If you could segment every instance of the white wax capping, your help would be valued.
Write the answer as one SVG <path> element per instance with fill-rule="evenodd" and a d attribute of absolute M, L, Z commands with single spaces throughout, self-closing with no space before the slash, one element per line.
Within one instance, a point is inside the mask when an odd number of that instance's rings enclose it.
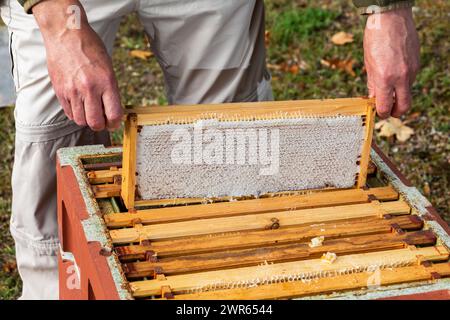
<path fill-rule="evenodd" d="M 308 245 L 312 248 L 313 248 L 317 247 L 322 246 L 324 240 L 324 236 L 320 236 L 318 237 L 312 238 L 310 244 Z"/>
<path fill-rule="evenodd" d="M 346 188 L 354 186 L 356 175 L 359 171 L 358 161 L 364 141 L 364 127 L 360 116 L 342 116 L 339 117 L 305 118 L 270 120 L 221 122 L 214 120 L 200 121 L 194 124 L 144 126 L 138 135 L 137 150 L 137 179 L 138 193 L 142 199 L 154 199 L 192 197 L 256 196 L 272 192 L 314 189 L 327 187 Z"/>

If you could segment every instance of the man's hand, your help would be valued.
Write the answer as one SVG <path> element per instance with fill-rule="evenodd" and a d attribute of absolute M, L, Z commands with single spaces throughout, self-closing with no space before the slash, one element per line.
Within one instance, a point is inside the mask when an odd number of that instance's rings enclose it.
<path fill-rule="evenodd" d="M 419 41 L 413 18 L 411 9 L 400 9 L 383 13 L 373 14 L 368 19 L 364 39 L 365 63 L 368 75 L 368 81 L 369 95 L 376 98 L 376 107 L 378 115 L 382 118 L 387 118 L 390 116 L 399 117 L 409 110 L 412 102 L 411 87 L 416 77 L 419 67 Z"/>
<path fill-rule="evenodd" d="M 75 121 L 80 126 L 87 126 L 96 131 L 107 129 L 112 130 L 119 128 L 123 111 L 121 107 L 117 84 L 110 59 L 102 41 L 88 23 L 84 9 L 78 0 L 61 0 L 55 1 L 51 0 L 41 2 L 33 7 L 33 12 L 42 33 L 46 47 L 48 70 L 55 92 L 68 118 Z M 75 27 L 78 23 L 79 28 L 70 26 L 69 19 L 77 19 L 76 15 L 70 18 L 70 6 L 78 6 L 80 13 L 79 17 L 80 21 L 73 24 Z"/>

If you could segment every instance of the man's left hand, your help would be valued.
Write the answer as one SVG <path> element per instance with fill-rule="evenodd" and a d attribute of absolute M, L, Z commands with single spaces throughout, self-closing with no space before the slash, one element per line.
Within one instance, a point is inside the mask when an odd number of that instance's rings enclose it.
<path fill-rule="evenodd" d="M 399 117 L 404 114 L 410 109 L 412 101 L 411 88 L 419 69 L 419 51 L 420 47 L 418 35 L 415 26 L 411 8 L 405 8 L 382 13 L 377 13 L 373 14 L 368 18 L 364 38 L 364 47 L 365 61 L 368 77 L 368 83 L 369 95 L 376 98 L 376 106 L 377 112 L 380 118 Z"/>

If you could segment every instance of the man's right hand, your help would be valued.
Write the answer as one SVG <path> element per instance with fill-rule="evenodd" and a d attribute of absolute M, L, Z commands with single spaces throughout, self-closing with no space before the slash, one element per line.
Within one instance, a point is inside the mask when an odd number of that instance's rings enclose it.
<path fill-rule="evenodd" d="M 68 118 L 81 126 L 89 126 L 92 130 L 99 131 L 106 129 L 111 130 L 117 129 L 120 125 L 123 112 L 120 102 L 120 98 L 111 60 L 102 41 L 88 23 L 84 9 L 78 0 L 47 0 L 39 3 L 33 7 L 33 12 L 42 33 L 46 47 L 48 70 L 55 92 Z M 78 6 L 80 14 L 80 21 L 72 21 L 72 27 L 69 21 L 77 16 L 70 16 L 70 6 Z"/>

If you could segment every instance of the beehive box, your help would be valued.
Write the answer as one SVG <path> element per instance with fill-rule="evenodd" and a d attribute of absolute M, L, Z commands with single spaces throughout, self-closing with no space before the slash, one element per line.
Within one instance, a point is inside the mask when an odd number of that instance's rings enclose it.
<path fill-rule="evenodd" d="M 139 199 L 133 196 L 133 206 L 123 200 L 123 172 L 122 149 L 91 146 L 63 149 L 58 152 L 58 213 L 61 244 L 60 267 L 60 299 L 216 299 L 345 298 L 373 299 L 390 298 L 450 298 L 449 227 L 436 213 L 429 202 L 406 180 L 376 146 L 372 147 L 369 166 L 361 166 L 353 187 L 336 189 L 329 187 L 312 190 L 293 190 L 239 197 Z"/>

